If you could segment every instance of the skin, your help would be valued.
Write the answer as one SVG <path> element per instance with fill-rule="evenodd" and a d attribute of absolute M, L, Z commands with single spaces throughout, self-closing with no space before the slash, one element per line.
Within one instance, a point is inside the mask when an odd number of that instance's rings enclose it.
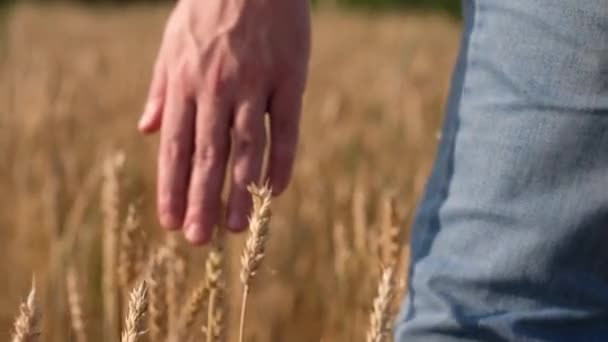
<path fill-rule="evenodd" d="M 158 180 L 157 203 L 159 220 L 162 226 L 170 230 L 182 229 L 187 239 L 194 244 L 203 244 L 210 240 L 213 227 L 222 221 L 221 193 L 226 176 L 231 184 L 227 205 L 225 222 L 228 229 L 236 233 L 245 229 L 252 203 L 246 186 L 262 179 L 268 181 L 275 196 L 283 192 L 289 183 L 297 145 L 302 98 L 305 86 L 310 49 L 310 25 L 309 2 L 305 0 L 180 0 L 168 20 L 154 70 L 146 106 L 138 125 L 139 130 L 146 135 L 160 131 L 160 144 L 158 154 Z M 270 154 L 267 175 L 261 175 L 264 147 L 270 143 Z M 270 120 L 270 136 L 266 136 L 264 121 L 266 113 Z"/>

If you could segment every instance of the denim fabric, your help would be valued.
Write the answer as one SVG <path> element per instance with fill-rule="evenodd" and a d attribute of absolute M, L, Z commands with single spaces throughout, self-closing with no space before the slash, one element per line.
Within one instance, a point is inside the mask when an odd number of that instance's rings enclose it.
<path fill-rule="evenodd" d="M 464 29 L 461 52 L 456 67 L 437 159 L 422 202 L 417 211 L 412 239 L 412 265 L 410 269 L 410 288 L 395 326 L 395 340 L 399 342 L 508 341 L 608 341 L 608 0 L 464 0 Z"/>

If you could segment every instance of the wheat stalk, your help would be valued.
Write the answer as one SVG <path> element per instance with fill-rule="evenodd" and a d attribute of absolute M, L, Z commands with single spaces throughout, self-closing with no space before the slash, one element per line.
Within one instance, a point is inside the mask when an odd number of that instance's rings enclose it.
<path fill-rule="evenodd" d="M 106 328 L 106 334 L 109 334 L 108 339 L 116 340 L 120 331 L 120 305 L 118 293 L 118 285 L 116 277 L 117 257 L 117 248 L 119 239 L 120 221 L 120 193 L 119 174 L 124 164 L 125 157 L 123 153 L 116 153 L 105 160 L 103 169 L 104 183 L 103 181 L 101 203 L 102 207 L 104 228 L 103 233 L 103 295 L 104 313 Z"/>
<path fill-rule="evenodd" d="M 26 301 L 20 305 L 20 312 L 14 324 L 14 334 L 11 342 L 33 342 L 37 341 L 40 334 L 40 327 L 39 327 L 41 315 L 38 309 L 36 301 L 36 293 L 35 280 L 32 281 L 32 286 Z"/>
<path fill-rule="evenodd" d="M 247 303 L 247 299 L 251 282 L 257 271 L 264 256 L 265 249 L 265 245 L 269 232 L 269 224 L 271 216 L 270 203 L 271 205 L 271 189 L 267 186 L 260 188 L 254 185 L 247 188 L 253 197 L 253 210 L 249 222 L 249 228 L 250 232 L 246 242 L 243 254 L 241 258 L 242 270 L 241 269 L 240 279 L 243 285 L 243 289 L 239 333 L 239 341 L 242 342 L 244 337 L 244 324 L 246 313 Z"/>
<path fill-rule="evenodd" d="M 390 331 L 389 325 L 391 317 L 390 308 L 391 303 L 394 290 L 393 277 L 393 273 L 394 269 L 391 265 L 383 269 L 380 281 L 378 287 L 377 297 L 374 299 L 372 312 L 370 316 L 370 326 L 367 335 L 367 342 L 383 342 Z"/>
<path fill-rule="evenodd" d="M 206 273 L 207 286 L 209 290 L 209 294 L 207 320 L 207 325 L 203 330 L 206 336 L 206 342 L 217 342 L 221 340 L 223 328 L 223 318 L 224 312 L 222 302 L 221 303 L 224 288 L 223 279 L 223 254 L 221 237 L 221 233 L 217 233 L 213 242 L 205 265 Z"/>
<path fill-rule="evenodd" d="M 78 342 L 87 342 L 86 330 L 83 315 L 82 301 L 81 290 L 78 283 L 78 278 L 74 267 L 69 267 L 66 276 L 66 283 L 67 297 L 72 328 L 75 334 L 76 340 Z"/>
<path fill-rule="evenodd" d="M 167 335 L 167 322 L 166 311 L 167 307 L 166 302 L 166 290 L 164 285 L 165 269 L 166 255 L 159 251 L 150 258 L 147 274 L 148 298 L 148 325 L 150 333 L 150 339 L 153 341 L 161 341 Z"/>
<path fill-rule="evenodd" d="M 142 322 L 146 307 L 146 288 L 145 281 L 142 281 L 137 287 L 132 290 L 129 297 L 128 312 L 124 322 L 124 329 L 122 333 L 121 342 L 136 342 L 144 333 L 141 328 Z"/>

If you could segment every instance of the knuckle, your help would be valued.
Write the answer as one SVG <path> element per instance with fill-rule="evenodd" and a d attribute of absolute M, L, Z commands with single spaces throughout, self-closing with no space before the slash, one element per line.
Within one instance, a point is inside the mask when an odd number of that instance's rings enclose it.
<path fill-rule="evenodd" d="M 174 81 L 172 86 L 177 88 L 183 91 L 192 88 L 193 81 L 197 74 L 193 68 L 191 62 L 186 58 L 181 58 L 174 64 L 172 72 Z"/>
<path fill-rule="evenodd" d="M 162 153 L 164 162 L 167 163 L 170 167 L 178 164 L 182 164 L 187 162 L 190 157 L 189 149 L 185 145 L 179 138 L 171 138 L 167 143 L 163 145 L 163 149 Z"/>
<path fill-rule="evenodd" d="M 250 132 L 240 132 L 240 134 L 235 134 L 234 140 L 235 148 L 239 153 L 258 152 L 264 149 L 265 143 L 265 138 L 263 135 Z"/>
<path fill-rule="evenodd" d="M 226 155 L 225 148 L 219 145 L 215 144 L 200 144 L 196 149 L 193 155 L 193 164 L 197 167 L 201 167 L 210 166 L 218 163 L 224 160 Z"/>

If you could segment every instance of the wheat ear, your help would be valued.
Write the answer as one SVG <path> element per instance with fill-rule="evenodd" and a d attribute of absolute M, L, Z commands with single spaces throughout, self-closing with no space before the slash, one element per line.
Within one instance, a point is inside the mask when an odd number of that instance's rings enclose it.
<path fill-rule="evenodd" d="M 67 296 L 71 325 L 75 335 L 75 340 L 78 342 L 86 342 L 87 340 L 86 330 L 84 321 L 82 303 L 81 289 L 78 283 L 78 278 L 74 267 L 69 267 L 66 276 L 66 284 Z"/>
<path fill-rule="evenodd" d="M 136 342 L 144 332 L 141 327 L 146 307 L 146 288 L 145 281 L 142 281 L 139 285 L 130 292 L 127 315 L 124 322 L 124 329 L 122 333 L 121 342 Z"/>
<path fill-rule="evenodd" d="M 185 286 L 187 274 L 186 261 L 183 255 L 179 251 L 179 234 L 170 234 L 167 234 L 167 240 L 165 244 L 165 248 L 167 256 L 166 292 L 167 298 L 168 321 L 169 339 L 172 340 L 179 334 L 179 310 L 182 303 L 182 295 L 185 291 Z"/>
<path fill-rule="evenodd" d="M 132 287 L 136 277 L 136 260 L 137 246 L 136 242 L 141 226 L 137 211 L 134 204 L 130 204 L 128 210 L 126 219 L 122 228 L 121 234 L 118 265 L 118 273 L 120 285 L 123 289 L 128 289 Z"/>
<path fill-rule="evenodd" d="M 20 312 L 14 324 L 14 334 L 11 342 L 33 342 L 37 341 L 40 334 L 40 327 L 39 327 L 41 315 L 37 306 L 35 280 L 32 281 L 32 286 L 26 301 L 20 305 Z"/>
<path fill-rule="evenodd" d="M 398 263 L 400 250 L 400 230 L 396 208 L 395 200 L 394 196 L 389 195 L 385 197 L 382 203 L 382 233 L 383 237 L 382 246 L 382 254 L 383 262 L 387 265 L 391 265 L 395 266 Z"/>
<path fill-rule="evenodd" d="M 393 266 L 389 266 L 383 269 L 380 281 L 378 287 L 378 292 L 376 298 L 374 299 L 372 312 L 370 316 L 370 326 L 367 335 L 367 342 L 384 342 L 390 331 L 389 325 L 391 318 L 391 314 L 390 310 L 392 298 L 394 290 L 393 277 Z"/>
<path fill-rule="evenodd" d="M 205 265 L 207 285 L 209 292 L 207 323 L 203 330 L 206 336 L 206 342 L 219 342 L 222 338 L 224 310 L 222 301 L 224 288 L 223 277 L 223 255 L 221 234 L 216 232 L 216 236 L 213 242 Z"/>
<path fill-rule="evenodd" d="M 205 302 L 205 299 L 209 294 L 206 280 L 201 280 L 194 289 L 187 300 L 179 317 L 180 326 L 177 332 L 178 341 L 187 340 L 193 325 L 198 314 L 203 311 L 203 306 Z"/>
<path fill-rule="evenodd" d="M 246 242 L 243 254 L 241 258 L 242 270 L 241 269 L 240 279 L 243 285 L 243 289 L 239 333 L 239 341 L 243 342 L 244 334 L 244 324 L 246 313 L 247 303 L 247 299 L 251 282 L 257 271 L 264 256 L 265 249 L 265 245 L 269 232 L 269 224 L 271 216 L 270 203 L 271 205 L 271 189 L 267 186 L 260 188 L 252 184 L 248 189 L 252 196 L 253 200 L 253 210 L 249 220 L 249 228 L 250 232 Z"/>
<path fill-rule="evenodd" d="M 159 251 L 150 258 L 147 274 L 148 298 L 148 324 L 151 341 L 160 341 L 164 339 L 167 333 L 167 322 L 166 311 L 167 307 L 166 302 L 166 292 L 164 284 L 166 256 Z"/>

